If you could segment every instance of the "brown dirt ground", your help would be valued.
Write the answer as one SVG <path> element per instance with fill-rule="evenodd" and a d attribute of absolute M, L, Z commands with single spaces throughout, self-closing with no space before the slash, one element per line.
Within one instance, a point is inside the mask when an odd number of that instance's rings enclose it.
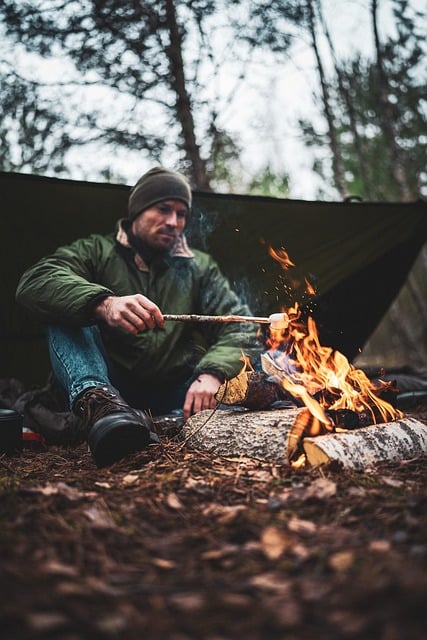
<path fill-rule="evenodd" d="M 0 457 L 0 637 L 4 640 L 38 639 L 49 640 L 111 639 L 220 640 L 236 639 L 339 640 L 420 640 L 425 638 L 427 581 L 426 568 L 426 460 L 410 460 L 356 473 L 330 469 L 296 469 L 248 460 L 229 460 L 187 449 L 175 442 L 166 440 L 107 469 L 96 469 L 84 445 L 69 449 L 54 447 L 38 452 L 25 449 L 18 457 Z M 427 406 L 419 406 L 405 412 L 427 424 Z"/>

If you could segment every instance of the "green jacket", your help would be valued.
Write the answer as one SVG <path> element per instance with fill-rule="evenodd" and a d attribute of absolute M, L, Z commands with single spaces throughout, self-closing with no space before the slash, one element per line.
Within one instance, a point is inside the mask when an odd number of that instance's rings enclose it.
<path fill-rule="evenodd" d="M 96 324 L 91 312 L 95 302 L 108 294 L 119 296 L 141 293 L 157 304 L 163 313 L 175 314 L 248 315 L 250 310 L 239 301 L 213 259 L 206 253 L 188 248 L 184 237 L 177 250 L 152 262 L 149 268 L 130 246 L 123 230 L 121 226 L 117 235 L 93 235 L 58 249 L 51 255 L 44 258 L 24 273 L 19 283 L 16 295 L 18 301 L 43 323 L 82 326 Z M 242 323 L 190 323 L 175 321 L 166 321 L 164 330 L 149 330 L 132 335 L 100 323 L 100 328 L 107 352 L 112 361 L 130 371 L 141 381 L 159 382 L 196 376 L 203 372 L 213 373 L 224 379 L 234 377 L 242 367 L 242 351 L 246 353 L 255 346 L 256 326 Z"/>

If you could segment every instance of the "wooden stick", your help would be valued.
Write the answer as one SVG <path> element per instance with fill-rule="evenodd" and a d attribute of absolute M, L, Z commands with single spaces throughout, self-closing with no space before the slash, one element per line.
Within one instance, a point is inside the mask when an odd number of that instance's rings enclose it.
<path fill-rule="evenodd" d="M 211 315 L 185 314 L 179 315 L 167 314 L 163 314 L 164 320 L 169 321 L 198 322 L 214 322 L 218 323 L 241 322 L 246 322 L 270 324 L 270 318 L 264 317 L 245 316 L 233 315 L 217 315 L 219 316 Z"/>

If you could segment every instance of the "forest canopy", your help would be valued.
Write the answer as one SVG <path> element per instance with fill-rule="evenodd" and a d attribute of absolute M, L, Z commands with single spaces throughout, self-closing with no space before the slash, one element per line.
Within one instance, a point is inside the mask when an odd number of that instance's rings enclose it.
<path fill-rule="evenodd" d="M 316 198 L 412 201 L 425 194 L 426 183 L 425 50 L 422 14 L 416 0 L 368 0 L 358 5 L 356 21 L 363 18 L 364 41 L 344 51 L 338 46 L 340 30 L 350 30 L 344 12 L 341 21 L 333 14 L 333 3 L 323 0 L 288 1 L 274 0 L 149 0 L 136 3 L 130 0 L 3 0 L 0 9 L 0 29 L 4 38 L 0 63 L 0 170 L 115 182 L 131 182 L 145 167 L 162 162 L 186 173 L 195 188 L 288 197 L 304 197 L 303 177 L 298 172 L 299 153 L 313 182 Z M 304 66 L 298 68 L 298 83 L 303 76 L 308 88 L 305 101 L 311 105 L 308 111 L 297 99 L 295 72 L 289 76 L 289 67 L 304 49 Z"/>

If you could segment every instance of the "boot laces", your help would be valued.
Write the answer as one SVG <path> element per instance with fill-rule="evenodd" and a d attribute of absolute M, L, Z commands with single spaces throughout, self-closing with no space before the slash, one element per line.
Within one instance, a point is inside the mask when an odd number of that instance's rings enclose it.
<path fill-rule="evenodd" d="M 102 387 L 90 388 L 82 394 L 81 398 L 77 400 L 75 411 L 83 420 L 85 426 L 92 426 L 96 421 L 109 414 L 116 412 L 133 412 L 132 408 L 117 394 L 107 388 Z"/>

